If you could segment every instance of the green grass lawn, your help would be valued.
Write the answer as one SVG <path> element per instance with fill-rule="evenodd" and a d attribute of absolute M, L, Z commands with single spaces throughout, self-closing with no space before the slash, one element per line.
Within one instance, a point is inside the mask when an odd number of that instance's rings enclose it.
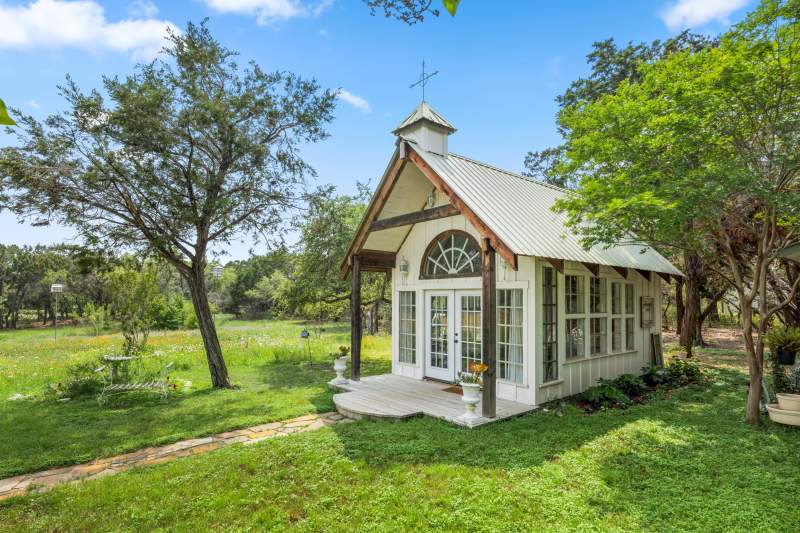
<path fill-rule="evenodd" d="M 0 530 L 88 530 L 96 528 L 126 530 L 296 529 L 308 531 L 357 530 L 361 531 L 478 530 L 523 531 L 791 531 L 800 523 L 797 489 L 800 484 L 800 431 L 768 424 L 756 430 L 743 423 L 745 384 L 741 354 L 710 350 L 703 358 L 714 366 L 712 382 L 661 393 L 646 404 L 588 415 L 569 409 L 561 417 L 558 412 L 539 412 L 472 430 L 425 418 L 402 422 L 358 422 L 272 440 L 248 447 L 234 446 L 204 455 L 0 503 Z"/>
<path fill-rule="evenodd" d="M 327 354 L 342 344 L 349 344 L 348 325 L 329 325 L 321 338 L 314 338 L 307 347 L 300 337 L 301 323 L 282 321 L 230 321 L 220 327 L 220 337 L 232 380 L 241 387 L 237 390 L 212 390 L 201 339 L 197 331 L 153 333 L 148 344 L 161 355 L 161 364 L 152 358 L 146 360 L 150 366 L 173 362 L 176 368 L 170 375 L 179 382 L 192 381 L 192 388 L 182 389 L 163 402 L 154 394 L 124 396 L 101 408 L 94 398 L 76 399 L 61 403 L 43 394 L 48 384 L 63 380 L 68 366 L 80 361 L 97 359 L 103 354 L 118 350 L 122 342 L 119 334 L 91 337 L 83 328 L 61 328 L 56 342 L 51 330 L 0 331 L 0 478 L 122 453 L 151 445 L 164 444 L 187 438 L 333 409 L 332 396 L 325 383 L 334 376 Z M 363 370 L 365 374 L 386 372 L 389 368 L 390 350 L 389 337 L 365 337 Z M 14 394 L 24 394 L 32 399 L 7 401 Z"/>

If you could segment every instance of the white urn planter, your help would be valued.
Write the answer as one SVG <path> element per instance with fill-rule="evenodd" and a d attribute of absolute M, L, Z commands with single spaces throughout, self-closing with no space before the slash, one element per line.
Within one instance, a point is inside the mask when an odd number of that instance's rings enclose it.
<path fill-rule="evenodd" d="M 347 379 L 343 376 L 346 369 L 346 357 L 339 357 L 334 359 L 333 369 L 336 373 L 336 377 L 333 384 L 342 384 L 347 383 Z"/>
<path fill-rule="evenodd" d="M 476 407 L 480 400 L 480 391 L 481 385 L 478 383 L 465 383 L 461 382 L 462 392 L 462 400 L 466 406 L 466 411 L 462 418 L 469 420 L 475 420 L 481 417 L 476 412 Z"/>
<path fill-rule="evenodd" d="M 792 411 L 796 411 L 800 412 L 800 394 L 777 393 L 776 395 L 779 409 L 784 410 Z"/>

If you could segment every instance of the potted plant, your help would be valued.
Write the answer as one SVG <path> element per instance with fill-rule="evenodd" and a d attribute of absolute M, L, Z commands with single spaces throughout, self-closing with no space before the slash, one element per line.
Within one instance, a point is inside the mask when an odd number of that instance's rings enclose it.
<path fill-rule="evenodd" d="M 332 354 L 333 360 L 333 367 L 337 377 L 334 381 L 335 384 L 340 384 L 348 382 L 344 377 L 344 373 L 346 369 L 346 360 L 350 350 L 350 348 L 346 346 L 340 346 L 339 351 Z"/>
<path fill-rule="evenodd" d="M 773 327 L 765 336 L 765 342 L 779 363 L 783 365 L 794 365 L 797 353 L 800 349 L 800 328 L 794 327 L 789 328 L 781 327 Z"/>
<path fill-rule="evenodd" d="M 476 406 L 480 400 L 480 393 L 482 385 L 482 375 L 488 368 L 486 364 L 472 362 L 468 368 L 469 372 L 459 372 L 459 382 L 462 389 L 462 400 L 465 404 L 467 409 L 463 417 L 468 420 L 473 420 L 479 418 L 476 412 Z"/>

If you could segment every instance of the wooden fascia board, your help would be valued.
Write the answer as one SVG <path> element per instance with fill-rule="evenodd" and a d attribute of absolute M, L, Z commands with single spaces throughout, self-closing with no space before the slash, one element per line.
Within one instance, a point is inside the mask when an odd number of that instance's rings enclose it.
<path fill-rule="evenodd" d="M 403 140 L 398 148 L 394 161 L 390 163 L 390 167 L 379 186 L 362 220 L 345 257 L 340 268 L 341 273 L 343 278 L 346 277 L 350 269 L 352 255 L 361 250 L 368 235 L 370 226 L 383 208 L 396 183 L 404 165 L 408 161 L 405 157 L 405 143 Z"/>
<path fill-rule="evenodd" d="M 669 284 L 671 281 L 671 279 L 670 274 L 668 274 L 656 271 L 656 274 L 660 277 L 667 283 Z"/>
<path fill-rule="evenodd" d="M 650 280 L 651 282 L 651 275 L 650 271 L 636 268 L 636 271 L 649 282 Z"/>
<path fill-rule="evenodd" d="M 361 249 L 358 254 L 361 262 L 362 271 L 367 268 L 390 269 L 396 267 L 396 253 L 389 251 L 373 250 Z"/>
<path fill-rule="evenodd" d="M 460 199 L 444 181 L 427 163 L 416 151 L 412 146 L 407 145 L 406 150 L 408 157 L 433 184 L 441 192 L 448 197 L 450 201 L 460 212 L 478 231 L 482 237 L 489 239 L 492 248 L 496 250 L 504 260 L 515 272 L 518 268 L 518 263 L 516 254 L 472 211 L 467 204 Z"/>

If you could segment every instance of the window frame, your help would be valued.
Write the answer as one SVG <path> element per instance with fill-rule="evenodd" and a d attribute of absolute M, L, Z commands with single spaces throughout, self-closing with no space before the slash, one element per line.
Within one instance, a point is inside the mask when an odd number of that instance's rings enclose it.
<path fill-rule="evenodd" d="M 589 357 L 595 357 L 607 355 L 612 353 L 609 348 L 609 328 L 610 304 L 609 278 L 605 277 L 591 275 L 589 282 L 589 338 L 588 353 Z M 599 351 L 594 350 L 595 342 L 595 338 L 599 335 L 602 340 L 602 345 Z M 604 325 L 600 330 L 596 332 L 595 327 L 596 320 L 603 320 Z M 597 285 L 599 294 L 595 296 L 594 292 L 595 282 Z M 595 309 L 600 309 L 602 306 L 602 310 L 598 311 Z"/>
<path fill-rule="evenodd" d="M 586 274 L 567 270 L 564 274 L 564 330 L 565 340 L 564 345 L 565 361 L 573 361 L 586 358 L 587 350 L 587 342 L 588 338 L 587 334 L 588 310 L 588 293 L 587 288 L 589 284 L 586 279 Z M 570 284 L 570 277 L 577 280 L 575 284 L 576 290 L 572 295 L 577 298 L 578 304 L 578 312 L 570 312 L 568 306 L 568 298 L 567 289 Z M 572 330 L 570 321 L 578 321 L 583 324 L 581 328 L 582 334 L 580 342 L 572 343 Z M 571 354 L 571 348 L 576 346 L 580 347 L 574 355 Z"/>
<path fill-rule="evenodd" d="M 478 271 L 463 272 L 452 274 L 427 274 L 426 268 L 430 254 L 440 242 L 452 236 L 456 236 L 465 237 L 469 243 L 473 246 L 480 252 L 480 246 L 476 238 L 465 231 L 452 229 L 442 232 L 435 236 L 427 245 L 420 261 L 419 279 L 424 280 L 449 279 L 458 278 L 480 277 L 482 274 L 482 261 L 479 254 L 478 263 Z"/>
<path fill-rule="evenodd" d="M 550 383 L 558 380 L 560 375 L 559 366 L 559 352 L 558 333 L 559 327 L 558 308 L 559 294 L 558 279 L 559 273 L 552 265 L 541 265 L 541 282 L 539 286 L 542 292 L 539 304 L 542 317 L 540 321 L 541 325 L 541 346 L 542 354 L 541 359 L 542 383 Z M 553 314 L 551 322 L 546 322 L 546 318 L 548 307 L 552 308 Z M 552 285 L 545 285 L 547 278 L 547 272 L 552 273 Z M 548 341 L 547 332 L 548 326 L 552 328 L 553 339 Z M 547 293 L 552 293 L 553 301 L 546 303 L 546 296 Z M 548 344 L 552 348 L 551 357 L 547 358 Z"/>
<path fill-rule="evenodd" d="M 527 319 L 526 312 L 526 292 L 524 288 L 512 286 L 507 287 L 503 286 L 496 289 L 496 318 L 495 339 L 496 361 L 496 374 L 497 380 L 518 386 L 523 386 L 527 382 L 526 373 L 526 323 Z M 518 362 L 514 362 L 507 359 L 501 359 L 501 345 L 508 347 L 515 346 L 519 346 L 521 353 L 521 360 Z M 501 327 L 513 328 L 519 326 L 519 344 L 508 342 L 501 342 Z M 520 322 L 519 324 L 501 324 L 500 317 L 501 309 L 507 309 L 511 312 L 518 309 Z M 511 304 L 507 305 L 500 305 L 502 293 L 519 291 L 520 297 L 519 307 L 517 307 Z M 502 376 L 501 368 L 503 365 L 519 367 L 519 381 Z"/>
<path fill-rule="evenodd" d="M 417 365 L 417 321 L 417 295 L 415 290 L 398 290 L 398 363 L 408 365 Z M 403 303 L 403 294 L 410 294 L 412 301 L 410 305 Z M 411 361 L 405 361 L 403 355 L 405 350 L 411 350 Z M 404 336 L 412 338 L 410 347 L 402 345 Z M 405 332 L 403 330 L 404 323 L 411 322 L 411 333 Z M 410 309 L 410 317 L 404 317 L 403 312 L 404 307 Z"/>

